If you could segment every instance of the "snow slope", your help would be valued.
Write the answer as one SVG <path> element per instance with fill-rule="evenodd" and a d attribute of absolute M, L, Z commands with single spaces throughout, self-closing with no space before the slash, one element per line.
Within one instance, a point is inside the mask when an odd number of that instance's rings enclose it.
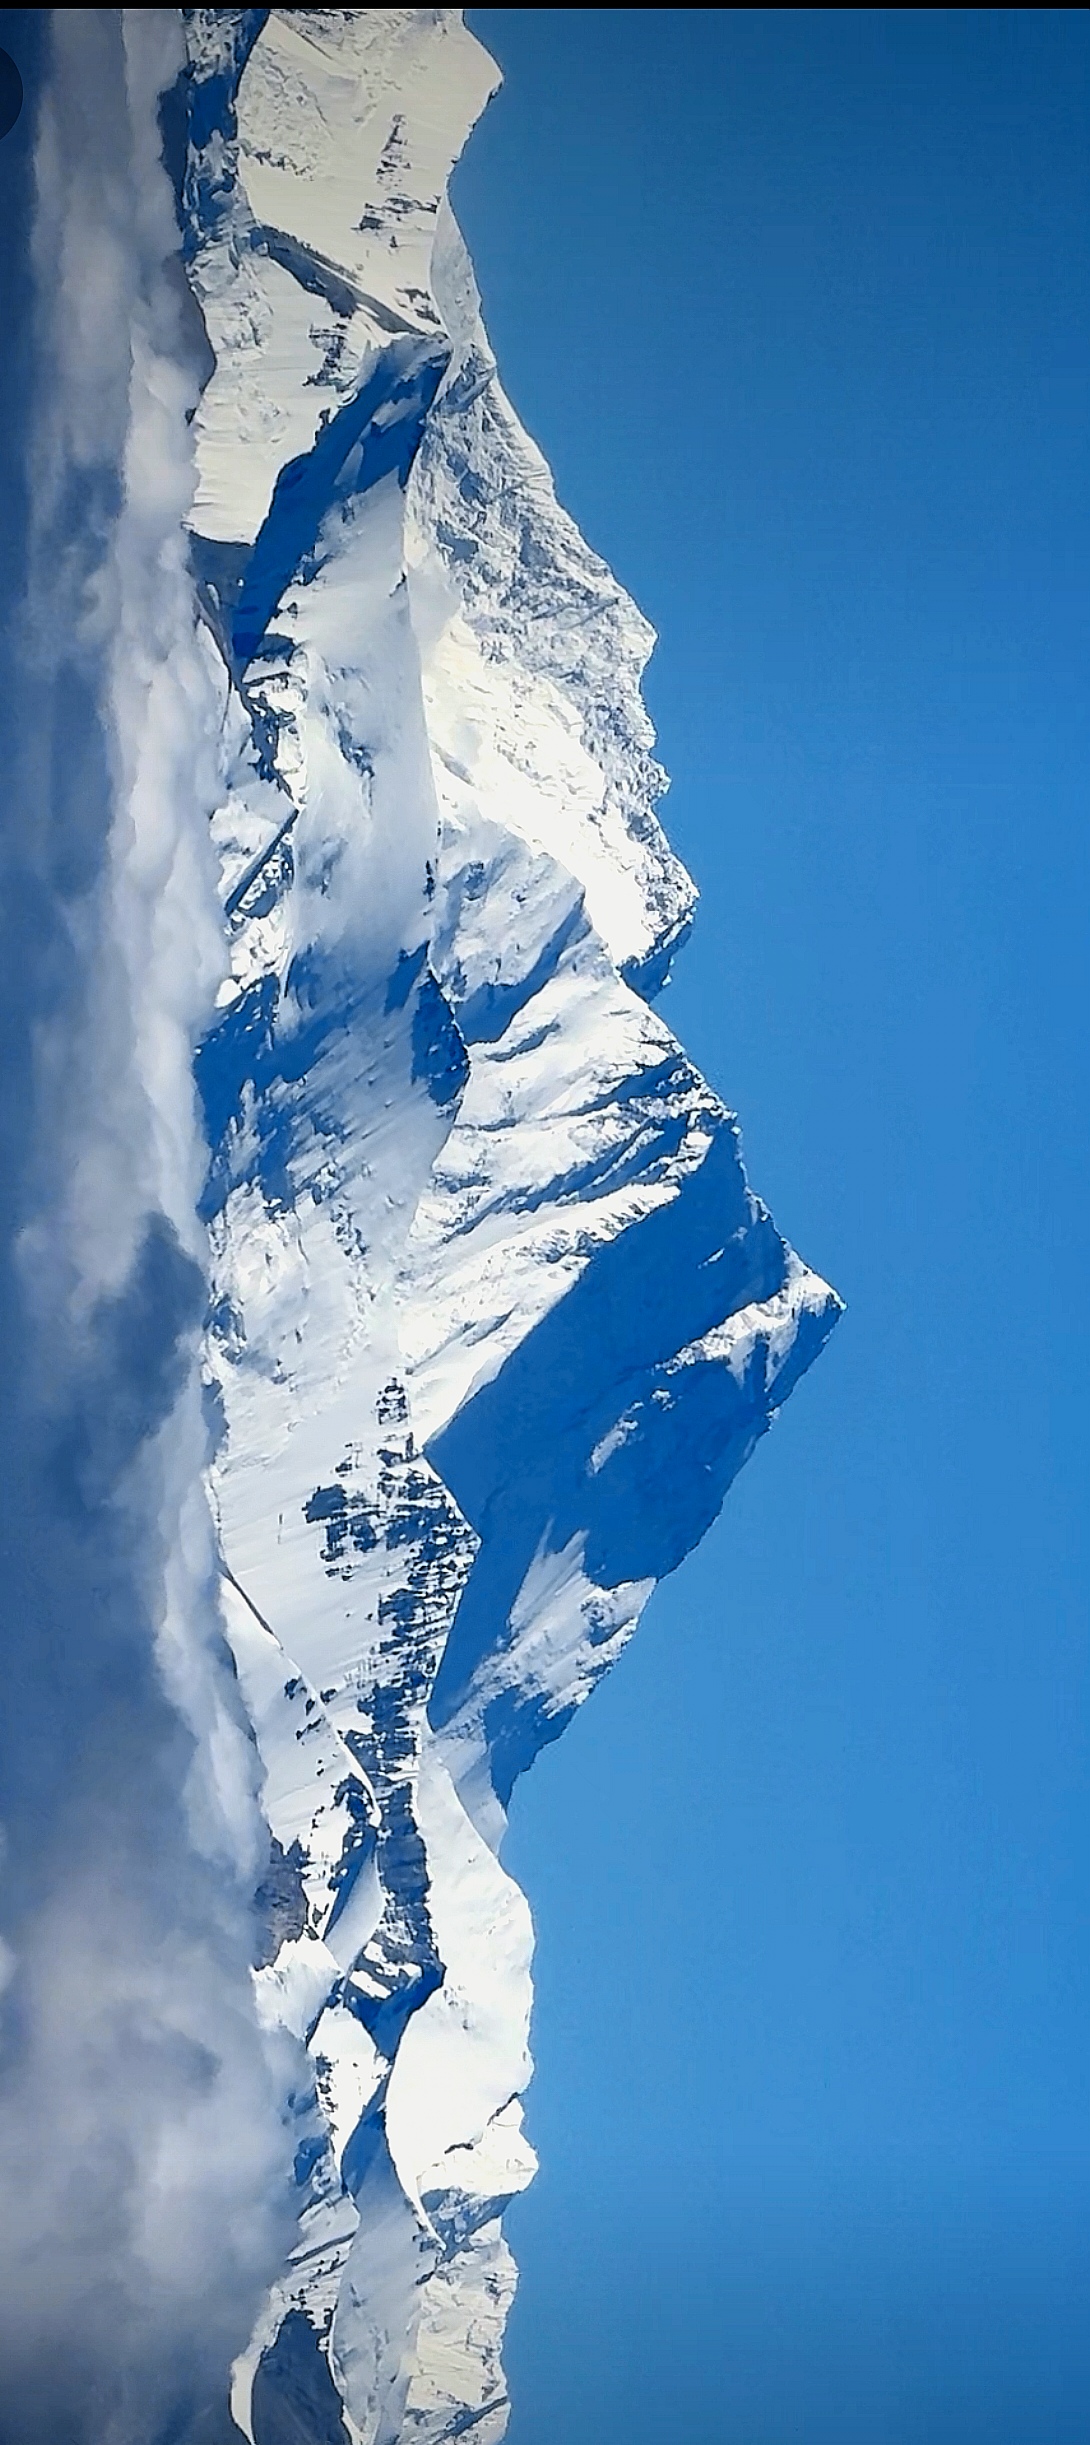
<path fill-rule="evenodd" d="M 501 2213 L 535 2170 L 518 2103 L 529 2076 L 531 1917 L 498 1856 L 512 1782 L 564 1725 L 630 1636 L 650 1591 L 704 1533 L 731 1480 L 835 1321 L 837 1298 L 788 1249 L 743 1177 L 734 1122 L 649 1005 L 690 923 L 694 894 L 653 813 L 660 777 L 639 684 L 652 633 L 556 502 L 547 468 L 501 392 L 445 181 L 497 74 L 455 10 L 185 10 L 189 69 L 163 109 L 191 287 L 208 340 L 190 549 L 222 702 L 220 803 L 213 822 L 232 972 L 197 1063 L 211 1156 L 204 1201 L 214 1279 L 207 1356 L 225 1620 L 261 1758 L 271 1838 L 259 2009 L 306 2047 L 298 2097 L 298 2242 L 234 2377 L 233 2417 L 254 2445 L 501 2437 L 507 2418 L 500 2345 L 515 2278 Z"/>

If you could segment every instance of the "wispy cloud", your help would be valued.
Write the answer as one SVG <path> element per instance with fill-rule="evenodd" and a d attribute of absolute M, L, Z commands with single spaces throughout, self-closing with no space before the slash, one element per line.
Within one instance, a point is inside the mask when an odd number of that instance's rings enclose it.
<path fill-rule="evenodd" d="M 281 2105 L 295 2066 L 268 2056 L 251 2006 L 249 1896 L 263 1857 L 254 1757 L 219 1630 L 212 1535 L 200 1476 L 208 1452 L 197 1368 L 205 1257 L 195 1209 L 204 1160 L 192 1093 L 191 1050 L 221 973 L 221 935 L 206 843 L 223 681 L 195 626 L 182 523 L 193 485 L 186 418 L 199 380 L 168 184 L 159 159 L 157 97 L 181 64 L 175 11 L 56 11 L 36 148 L 37 379 L 31 410 L 29 570 L 17 667 L 21 750 L 2 816 L 8 889 L 3 925 L 7 1239 L 0 1282 L 7 1370 L 0 1398 L 0 1511 L 5 1649 L 0 1757 L 4 1833 L 0 2031 L 0 2433 L 6 2445 L 143 2445 L 228 2436 L 226 2373 L 284 2245 L 290 2144 Z"/>

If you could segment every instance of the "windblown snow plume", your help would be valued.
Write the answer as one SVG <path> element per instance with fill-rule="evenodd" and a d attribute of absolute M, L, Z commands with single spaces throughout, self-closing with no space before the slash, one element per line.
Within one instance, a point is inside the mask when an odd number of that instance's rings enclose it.
<path fill-rule="evenodd" d="M 9 1594 L 14 1626 L 2 1742 L 7 1823 L 0 2439 L 349 2445 L 502 2437 L 507 2413 L 500 2345 L 516 2276 L 501 2217 L 535 2169 L 519 2102 L 529 2077 L 531 1918 L 498 1859 L 511 1787 L 617 1657 L 655 1583 L 687 1553 L 837 1315 L 836 1296 L 792 1254 L 745 1183 L 733 1120 L 650 1006 L 690 923 L 694 894 L 653 813 L 661 783 L 639 690 L 651 632 L 566 516 L 500 388 L 445 183 L 497 75 L 455 10 L 58 11 L 37 149 L 41 399 L 34 439 L 19 875 L 33 1129 L 14 1222 Z"/>

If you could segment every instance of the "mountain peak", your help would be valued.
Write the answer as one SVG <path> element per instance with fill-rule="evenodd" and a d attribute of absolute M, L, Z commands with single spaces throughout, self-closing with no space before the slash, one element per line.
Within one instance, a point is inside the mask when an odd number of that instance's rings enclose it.
<path fill-rule="evenodd" d="M 838 1313 L 837 1297 L 796 1258 L 746 1184 L 734 1120 L 650 1005 L 690 924 L 695 894 L 654 812 L 664 784 L 639 686 L 652 631 L 557 502 L 548 469 L 501 390 L 445 182 L 497 74 L 455 10 L 187 11 L 186 150 L 180 185 L 186 270 L 214 361 L 195 416 L 191 563 L 224 701 L 219 802 L 212 824 L 231 971 L 197 1061 L 211 1156 L 204 1202 L 213 1274 L 205 1366 L 221 1423 L 213 1471 L 227 1631 L 259 1752 L 276 1868 L 259 2009 L 304 2048 L 297 2245 L 234 2372 L 233 2413 L 254 2445 L 292 2435 L 376 2445 L 502 2435 L 508 2410 L 499 2351 L 515 2279 L 502 2210 L 535 2170 L 518 2103 L 529 2076 L 531 1918 L 498 1856 L 511 1788 L 617 1657 L 657 1580 L 688 1552 Z"/>

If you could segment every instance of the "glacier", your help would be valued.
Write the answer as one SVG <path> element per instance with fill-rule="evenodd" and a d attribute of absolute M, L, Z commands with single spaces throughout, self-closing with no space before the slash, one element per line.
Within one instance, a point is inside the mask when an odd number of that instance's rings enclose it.
<path fill-rule="evenodd" d="M 653 1005 L 692 923 L 695 893 L 654 812 L 665 784 L 639 687 L 653 632 L 556 500 L 548 468 L 503 394 L 446 183 L 499 76 L 457 9 L 181 10 L 184 62 L 156 102 L 163 163 L 173 185 L 197 398 L 170 408 L 193 462 L 185 529 L 193 633 L 195 758 L 214 759 L 210 817 L 224 955 L 193 1060 L 208 1161 L 188 1242 L 207 1270 L 201 1368 L 220 1606 L 267 1831 L 254 1988 L 259 2025 L 284 2062 L 296 2185 L 289 2245 L 230 2378 L 231 2419 L 251 2445 L 388 2445 L 502 2437 L 509 2417 L 501 2345 L 516 2278 L 502 2214 L 536 2169 L 520 2102 L 530 2078 L 532 1917 L 500 1857 L 512 1787 L 616 1661 L 654 1587 L 704 1535 L 736 1474 L 836 1322 L 838 1296 L 791 1251 L 744 1177 L 735 1118 L 690 1062 Z"/>

